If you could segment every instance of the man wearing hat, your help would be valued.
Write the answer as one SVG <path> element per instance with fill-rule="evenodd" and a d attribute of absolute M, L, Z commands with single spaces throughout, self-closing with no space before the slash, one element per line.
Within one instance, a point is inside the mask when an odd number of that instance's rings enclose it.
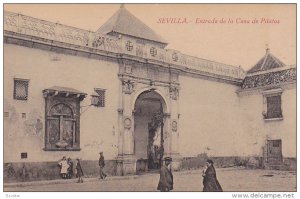
<path fill-rule="evenodd" d="M 165 164 L 161 167 L 160 174 L 160 178 L 157 189 L 161 191 L 162 192 L 167 192 L 171 190 L 173 190 L 173 176 L 171 171 L 168 167 L 172 161 L 172 158 L 170 157 L 165 157 L 164 160 Z"/>
<path fill-rule="evenodd" d="M 103 152 L 98 153 L 100 154 L 99 162 L 100 170 L 100 179 L 105 179 L 107 175 L 103 172 L 103 171 L 105 164 L 104 155 L 103 157 Z"/>

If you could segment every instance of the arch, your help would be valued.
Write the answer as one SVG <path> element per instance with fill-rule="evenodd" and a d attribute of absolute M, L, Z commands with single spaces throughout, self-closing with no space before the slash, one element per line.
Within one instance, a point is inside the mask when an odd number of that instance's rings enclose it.
<path fill-rule="evenodd" d="M 153 87 L 147 88 L 147 87 L 140 90 L 136 93 L 135 94 L 132 99 L 131 110 L 133 111 L 135 109 L 135 105 L 139 96 L 146 91 L 151 91 L 155 92 L 161 97 L 163 101 L 162 100 L 163 109 L 165 113 L 170 113 L 170 109 L 169 108 L 168 102 L 164 95 L 158 88 Z"/>
<path fill-rule="evenodd" d="M 53 108 L 61 104 L 65 106 L 71 110 L 72 117 L 74 118 L 74 111 L 71 105 L 67 103 L 63 102 L 59 102 L 55 104 L 50 107 L 48 111 L 47 116 L 50 116 L 51 114 L 51 110 L 52 112 Z"/>
<path fill-rule="evenodd" d="M 133 152 L 135 156 L 136 160 L 136 173 L 143 172 L 149 169 L 159 169 L 161 165 L 163 155 L 165 146 L 164 141 L 164 132 L 167 132 L 168 127 L 165 123 L 169 124 L 168 118 L 164 116 L 164 113 L 168 113 L 169 107 L 166 99 L 160 90 L 152 87 L 139 90 L 132 98 L 133 101 L 131 109 L 134 110 L 133 115 L 133 135 L 132 139 L 133 147 Z"/>

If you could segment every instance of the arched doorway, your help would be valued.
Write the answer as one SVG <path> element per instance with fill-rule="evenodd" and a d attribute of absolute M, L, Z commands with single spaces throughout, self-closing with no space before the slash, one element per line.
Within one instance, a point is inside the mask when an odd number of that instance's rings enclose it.
<path fill-rule="evenodd" d="M 149 90 L 141 93 L 137 98 L 135 102 L 134 111 L 134 153 L 137 159 L 136 172 L 139 173 L 151 170 L 157 170 L 160 168 L 164 151 L 164 113 L 166 108 L 166 104 L 164 100 L 161 95 L 154 90 Z"/>

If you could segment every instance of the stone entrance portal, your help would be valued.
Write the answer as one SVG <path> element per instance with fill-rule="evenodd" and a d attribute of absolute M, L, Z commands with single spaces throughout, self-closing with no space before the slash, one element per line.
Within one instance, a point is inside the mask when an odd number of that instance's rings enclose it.
<path fill-rule="evenodd" d="M 162 162 L 162 158 L 164 154 L 164 122 L 165 124 L 164 111 L 165 103 L 163 99 L 159 94 L 152 90 L 146 91 L 140 94 L 135 103 L 134 114 L 134 153 L 137 159 L 136 170 L 137 173 L 144 172 L 150 170 L 156 170 L 160 168 Z"/>
<path fill-rule="evenodd" d="M 120 82 L 119 104 L 118 113 L 118 133 L 119 131 L 117 166 L 117 175 L 135 174 L 149 170 L 160 168 L 162 158 L 170 155 L 173 159 L 172 168 L 175 170 L 179 168 L 180 159 L 178 145 L 179 131 L 179 92 L 180 88 L 178 71 L 174 69 L 166 68 L 153 64 L 143 64 L 127 60 L 123 57 L 119 62 L 120 66 L 118 75 Z"/>

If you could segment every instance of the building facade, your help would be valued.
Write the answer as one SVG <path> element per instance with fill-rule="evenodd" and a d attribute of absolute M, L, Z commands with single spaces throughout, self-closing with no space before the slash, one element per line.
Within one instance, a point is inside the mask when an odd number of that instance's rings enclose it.
<path fill-rule="evenodd" d="M 4 14 L 4 171 L 6 181 L 18 179 L 22 177 L 26 179 L 52 179 L 57 169 L 56 162 L 64 156 L 84 159 L 83 165 L 91 175 L 96 172 L 99 151 L 103 151 L 108 162 L 106 169 L 113 175 L 122 175 L 133 174 L 159 168 L 163 156 L 172 156 L 174 170 L 179 170 L 185 157 L 194 157 L 204 153 L 214 157 L 261 157 L 265 166 L 282 165 L 284 158 L 296 158 L 296 66 L 287 66 L 267 50 L 266 54 L 253 68 L 246 72 L 242 68 L 186 55 L 176 50 L 166 49 L 167 42 L 122 6 L 98 31 L 93 32 L 42 20 L 10 12 Z"/>

